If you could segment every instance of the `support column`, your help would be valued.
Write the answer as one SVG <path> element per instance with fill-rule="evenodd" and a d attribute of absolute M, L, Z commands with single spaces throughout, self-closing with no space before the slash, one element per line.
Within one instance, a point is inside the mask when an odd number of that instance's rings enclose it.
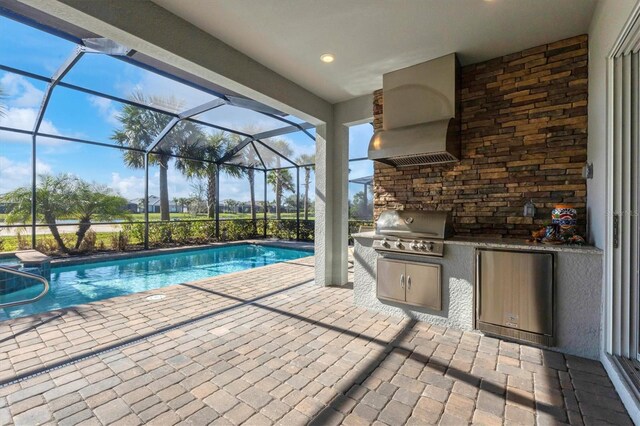
<path fill-rule="evenodd" d="M 220 165 L 216 165 L 216 173 L 215 196 L 215 231 L 216 239 L 219 240 L 220 238 L 220 232 L 219 213 L 220 211 L 219 192 L 220 185 L 219 180 L 220 176 L 219 169 Z"/>
<path fill-rule="evenodd" d="M 347 187 L 348 183 L 348 128 L 343 125 L 335 125 L 331 122 L 316 128 L 316 175 L 315 204 L 315 262 L 316 284 L 324 286 L 331 285 L 343 285 L 347 283 L 348 213 Z"/>
<path fill-rule="evenodd" d="M 266 238 L 267 236 L 267 227 L 268 215 L 267 184 L 267 172 L 265 169 L 264 174 L 264 203 L 263 207 L 264 225 L 264 233 L 263 237 Z"/>
<path fill-rule="evenodd" d="M 300 167 L 296 167 L 296 240 L 300 240 Z"/>
<path fill-rule="evenodd" d="M 364 186 L 363 191 L 364 196 L 364 200 L 363 213 L 367 213 L 368 211 L 368 186 L 366 183 L 362 186 Z"/>
<path fill-rule="evenodd" d="M 31 203 L 31 247 L 34 251 L 36 248 L 36 217 L 37 211 L 36 206 L 37 188 L 36 190 L 37 180 L 37 164 L 36 157 L 37 153 L 36 136 L 35 132 L 32 136 L 32 165 L 31 163 L 32 170 Z"/>
<path fill-rule="evenodd" d="M 147 249 L 149 248 L 149 194 L 149 155 L 148 151 L 145 155 L 144 163 L 145 171 L 145 185 L 144 208 L 144 219 L 145 223 L 144 234 L 144 248 Z"/>

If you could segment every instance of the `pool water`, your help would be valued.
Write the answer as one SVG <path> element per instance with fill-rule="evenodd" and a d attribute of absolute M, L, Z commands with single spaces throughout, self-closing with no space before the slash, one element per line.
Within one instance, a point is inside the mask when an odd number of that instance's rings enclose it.
<path fill-rule="evenodd" d="M 314 254 L 310 251 L 296 250 L 257 245 L 243 244 L 208 249 L 204 249 L 118 260 L 88 263 L 71 266 L 51 266 L 50 292 L 42 299 L 35 303 L 12 308 L 0 309 L 0 320 L 25 316 L 78 305 L 114 297 L 158 288 L 263 266 L 309 256 Z M 4 295 L 0 294 L 0 303 L 35 297 L 42 289 L 42 285 L 35 285 Z"/>

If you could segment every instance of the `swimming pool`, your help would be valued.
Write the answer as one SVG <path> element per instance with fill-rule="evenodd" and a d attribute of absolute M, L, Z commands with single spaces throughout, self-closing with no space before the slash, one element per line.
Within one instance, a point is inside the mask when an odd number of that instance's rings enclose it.
<path fill-rule="evenodd" d="M 42 299 L 35 303 L 0 310 L 0 320 L 25 316 L 78 305 L 114 297 L 158 288 L 263 266 L 309 256 L 314 253 L 308 251 L 249 244 L 242 244 L 206 249 L 201 249 L 125 259 L 87 263 L 72 266 L 52 265 L 49 293 Z M 0 294 L 0 303 L 35 297 L 42 289 L 42 285 L 35 285 L 4 295 Z"/>

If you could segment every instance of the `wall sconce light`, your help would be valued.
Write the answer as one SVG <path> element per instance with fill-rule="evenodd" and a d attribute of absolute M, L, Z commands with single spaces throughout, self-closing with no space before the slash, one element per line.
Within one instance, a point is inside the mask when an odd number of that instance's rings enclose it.
<path fill-rule="evenodd" d="M 535 205 L 532 200 L 530 200 L 524 205 L 523 216 L 526 217 L 535 217 L 536 209 Z"/>
<path fill-rule="evenodd" d="M 592 179 L 593 177 L 593 164 L 589 162 L 586 162 L 582 169 L 582 177 L 586 179 Z"/>

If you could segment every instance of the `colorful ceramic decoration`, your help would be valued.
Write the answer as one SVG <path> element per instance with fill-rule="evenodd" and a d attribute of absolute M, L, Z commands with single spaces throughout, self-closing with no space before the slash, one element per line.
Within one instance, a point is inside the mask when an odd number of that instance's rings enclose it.
<path fill-rule="evenodd" d="M 566 205 L 557 205 L 552 211 L 552 223 L 557 226 L 558 236 L 564 240 L 568 240 L 576 234 L 577 216 L 577 210 Z"/>
<path fill-rule="evenodd" d="M 547 225 L 545 229 L 545 235 L 543 239 L 544 241 L 548 241 L 550 242 L 554 241 L 558 239 L 557 229 L 557 225 Z"/>
<path fill-rule="evenodd" d="M 564 244 L 581 245 L 586 243 L 583 237 L 577 235 L 577 210 L 567 205 L 556 205 L 551 214 L 552 218 L 551 223 L 544 227 L 537 230 L 532 231 L 530 242 L 541 242 L 545 244 Z"/>

